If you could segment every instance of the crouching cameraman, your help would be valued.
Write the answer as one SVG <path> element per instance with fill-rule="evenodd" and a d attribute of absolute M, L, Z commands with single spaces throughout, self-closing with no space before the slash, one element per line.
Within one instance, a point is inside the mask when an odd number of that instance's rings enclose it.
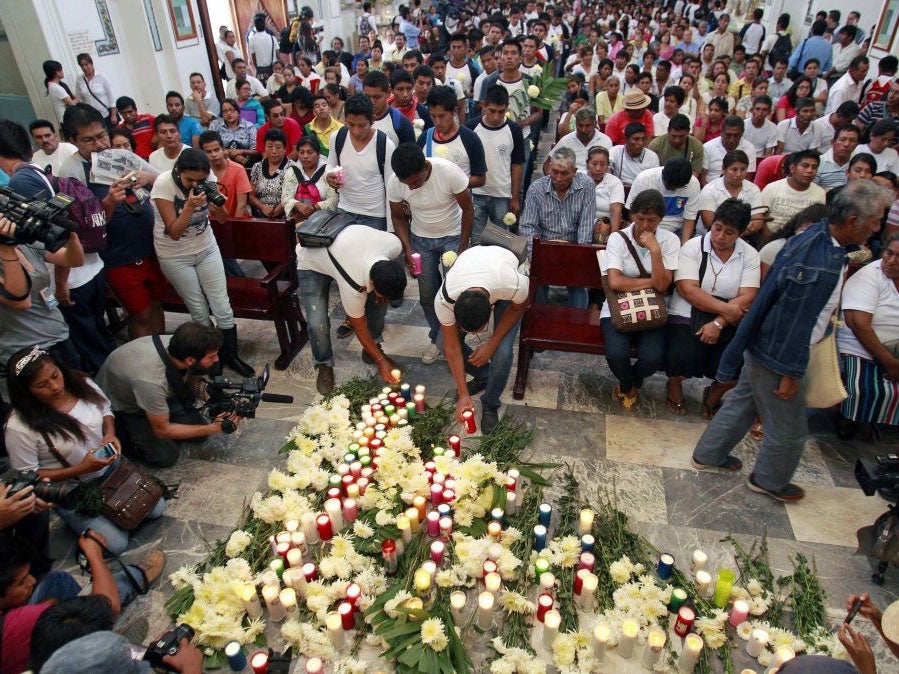
<path fill-rule="evenodd" d="M 241 417 L 228 413 L 219 414 L 210 422 L 194 406 L 195 396 L 188 375 L 203 375 L 209 373 L 218 362 L 223 335 L 216 328 L 192 322 L 180 325 L 171 336 L 149 336 L 136 339 L 116 349 L 101 367 L 96 379 L 109 398 L 116 421 L 116 435 L 121 441 L 124 452 L 155 466 L 168 467 L 177 463 L 183 441 L 196 441 L 224 432 L 232 432 Z"/>
<path fill-rule="evenodd" d="M 152 671 L 150 662 L 142 659 L 134 659 L 135 649 L 124 637 L 108 629 L 94 631 L 66 642 L 48 658 L 39 670 L 37 667 L 41 661 L 32 660 L 32 667 L 35 674 L 82 674 L 86 672 L 93 674 L 147 674 Z M 168 670 L 185 674 L 203 674 L 203 654 L 201 650 L 190 643 L 186 638 L 181 638 L 175 655 L 167 655 L 162 658 L 162 663 Z M 75 631 L 71 625 L 58 625 L 68 632 Z"/>

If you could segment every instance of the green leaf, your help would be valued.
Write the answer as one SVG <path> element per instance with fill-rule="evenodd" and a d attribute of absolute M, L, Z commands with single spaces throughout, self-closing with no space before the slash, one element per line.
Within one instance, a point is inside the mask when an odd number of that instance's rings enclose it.
<path fill-rule="evenodd" d="M 223 652 L 224 651 L 217 650 L 211 655 L 204 656 L 204 669 L 208 670 L 221 669 L 227 664 L 227 659 Z"/>

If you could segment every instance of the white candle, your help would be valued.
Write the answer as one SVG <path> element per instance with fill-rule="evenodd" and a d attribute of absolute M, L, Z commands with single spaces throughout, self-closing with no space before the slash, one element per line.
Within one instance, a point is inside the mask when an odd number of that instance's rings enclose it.
<path fill-rule="evenodd" d="M 699 595 L 704 597 L 708 596 L 711 588 L 712 578 L 710 573 L 704 570 L 699 570 L 696 574 L 695 578 Z"/>
<path fill-rule="evenodd" d="M 295 520 L 286 520 L 285 523 L 285 530 L 291 533 L 298 531 L 299 527 L 299 521 Z"/>
<path fill-rule="evenodd" d="M 692 552 L 691 569 L 694 574 L 700 570 L 705 569 L 708 559 L 707 555 L 704 551 L 697 549 Z"/>
<path fill-rule="evenodd" d="M 453 620 L 456 626 L 461 626 L 463 621 L 463 617 L 462 613 L 465 606 L 467 598 L 465 593 L 461 591 L 453 591 L 450 596 L 450 602 Z"/>
<path fill-rule="evenodd" d="M 646 646 L 642 659 L 642 664 L 644 668 L 652 670 L 658 661 L 662 650 L 666 641 L 666 634 L 660 627 L 653 627 L 648 634 Z"/>
<path fill-rule="evenodd" d="M 583 577 L 583 582 L 580 597 L 581 608 L 588 613 L 593 613 L 595 606 L 594 600 L 596 591 L 598 587 L 598 576 L 589 573 Z"/>
<path fill-rule="evenodd" d="M 336 533 L 344 528 L 344 520 L 342 514 L 342 505 L 340 499 L 328 499 L 324 505 L 325 512 L 326 512 Z"/>
<path fill-rule="evenodd" d="M 689 674 L 693 672 L 703 647 L 703 641 L 701 637 L 694 633 L 690 633 L 685 638 L 682 652 L 677 663 L 678 670 L 683 674 Z"/>
<path fill-rule="evenodd" d="M 306 540 L 310 545 L 320 541 L 315 521 L 315 514 L 311 513 L 304 513 L 301 517 L 301 521 Z"/>
<path fill-rule="evenodd" d="M 269 619 L 273 622 L 280 622 L 285 618 L 286 614 L 284 607 L 281 604 L 279 598 L 280 590 L 277 585 L 265 585 L 262 589 L 262 595 L 266 605 L 269 615 Z"/>
<path fill-rule="evenodd" d="M 339 613 L 332 611 L 327 614 L 325 622 L 331 642 L 335 649 L 341 650 L 345 643 L 345 635 L 342 624 L 342 619 Z"/>
<path fill-rule="evenodd" d="M 561 613 L 557 610 L 553 609 L 546 612 L 544 617 L 543 628 L 543 644 L 547 649 L 551 649 L 554 642 L 558 635 L 561 622 Z"/>
<path fill-rule="evenodd" d="M 401 514 L 396 517 L 396 526 L 399 530 L 403 541 L 405 545 L 410 545 L 412 538 L 411 526 L 409 518 L 405 514 Z"/>
<path fill-rule="evenodd" d="M 300 567 L 286 569 L 282 576 L 282 580 L 285 586 L 292 588 L 296 591 L 298 596 L 305 596 L 306 584 L 305 576 L 300 565 Z"/>
<path fill-rule="evenodd" d="M 555 581 L 555 576 L 550 572 L 545 572 L 540 574 L 539 581 L 541 588 L 541 592 L 551 592 L 554 587 Z"/>
<path fill-rule="evenodd" d="M 758 658 L 767 645 L 769 637 L 769 635 L 767 631 L 763 629 L 755 629 L 752 632 L 746 646 L 746 651 L 748 655 L 754 658 Z"/>
<path fill-rule="evenodd" d="M 591 533 L 594 520 L 594 515 L 593 511 L 587 508 L 585 508 L 580 511 L 580 534 L 589 534 Z"/>
<path fill-rule="evenodd" d="M 297 567 L 302 566 L 303 562 L 303 555 L 301 550 L 297 548 L 291 548 L 287 553 L 286 557 L 287 561 L 289 567 L 293 568 Z"/>
<path fill-rule="evenodd" d="M 499 573 L 491 572 L 484 577 L 485 589 L 489 592 L 495 594 L 499 592 L 501 585 L 501 577 Z"/>
<path fill-rule="evenodd" d="M 630 619 L 625 619 L 621 625 L 622 635 L 618 647 L 618 652 L 621 657 L 627 659 L 632 656 L 634 647 L 639 631 L 639 625 L 634 621 Z"/>
<path fill-rule="evenodd" d="M 490 592 L 484 591 L 479 594 L 478 599 L 478 610 L 477 623 L 479 628 L 483 630 L 490 629 L 493 623 L 493 611 L 495 600 L 494 595 Z"/>
<path fill-rule="evenodd" d="M 254 620 L 259 619 L 262 615 L 262 608 L 255 587 L 250 584 L 246 584 L 241 590 L 241 598 L 244 604 L 244 607 L 250 620 Z"/>
<path fill-rule="evenodd" d="M 517 494 L 514 492 L 507 492 L 506 497 L 506 501 L 504 509 L 505 514 L 510 515 L 515 515 L 518 511 Z"/>
<path fill-rule="evenodd" d="M 288 616 L 292 617 L 297 608 L 297 598 L 296 591 L 292 588 L 283 588 L 279 594 L 279 600 L 285 612 Z"/>
<path fill-rule="evenodd" d="M 775 669 L 783 666 L 786 662 L 795 658 L 795 652 L 791 647 L 783 646 L 778 648 L 773 657 L 771 663 L 771 668 Z"/>
<path fill-rule="evenodd" d="M 593 633 L 593 647 L 594 655 L 599 663 L 603 663 L 611 633 L 609 625 L 605 623 L 598 623 L 595 627 Z"/>

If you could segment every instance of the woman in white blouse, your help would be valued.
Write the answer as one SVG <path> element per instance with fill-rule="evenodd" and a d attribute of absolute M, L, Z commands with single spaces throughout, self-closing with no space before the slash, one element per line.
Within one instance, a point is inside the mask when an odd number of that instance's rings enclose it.
<path fill-rule="evenodd" d="M 726 153 L 722 161 L 722 175 L 704 186 L 700 192 L 698 208 L 701 221 L 706 231 L 711 227 L 715 211 L 723 202 L 730 198 L 735 198 L 747 202 L 751 207 L 755 206 L 760 190 L 755 184 L 745 179 L 748 169 L 749 159 L 745 152 L 738 149 Z M 751 235 L 760 227 L 761 221 L 757 222 L 754 230 L 751 222 L 744 235 Z"/>
<path fill-rule="evenodd" d="M 620 179 L 609 172 L 609 152 L 605 147 L 597 146 L 588 150 L 587 163 L 587 173 L 594 180 L 595 186 L 596 208 L 596 224 L 593 238 L 595 243 L 606 243 L 609 233 L 620 230 L 622 212 L 625 199 L 623 184 Z"/>
<path fill-rule="evenodd" d="M 95 71 L 93 61 L 88 53 L 77 54 L 77 61 L 83 73 L 76 79 L 76 95 L 79 102 L 89 105 L 98 111 L 104 118 L 106 125 L 112 128 L 118 124 L 118 116 L 111 84 L 107 78 Z"/>
<path fill-rule="evenodd" d="M 59 61 L 52 60 L 43 61 L 42 68 L 45 75 L 44 83 L 56 113 L 58 124 L 57 126 L 61 126 L 63 119 L 65 108 L 74 105 L 78 102 L 75 96 L 69 87 L 62 81 L 64 77 L 62 65 Z"/>
<path fill-rule="evenodd" d="M 679 415 L 685 413 L 682 383 L 686 378 L 709 377 L 713 383 L 704 390 L 702 404 L 703 415 L 710 419 L 720 406 L 722 395 L 734 385 L 715 381 L 719 361 L 738 324 L 756 296 L 760 283 L 760 263 L 758 253 L 741 238 L 750 222 L 751 208 L 747 202 L 728 197 L 714 212 L 709 233 L 686 242 L 680 250 L 678 267 L 675 277 L 676 287 L 671 299 L 666 334 L 667 407 Z"/>

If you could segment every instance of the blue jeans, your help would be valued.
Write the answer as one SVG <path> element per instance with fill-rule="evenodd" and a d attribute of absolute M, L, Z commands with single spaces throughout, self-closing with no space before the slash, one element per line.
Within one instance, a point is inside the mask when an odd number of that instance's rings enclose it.
<path fill-rule="evenodd" d="M 418 277 L 419 296 L 421 305 L 429 326 L 429 340 L 434 344 L 440 331 L 440 325 L 434 309 L 434 300 L 442 282 L 440 267 L 442 254 L 447 251 L 457 251 L 460 243 L 460 235 L 434 238 L 420 237 L 410 233 L 410 240 L 413 251 L 420 254 L 422 259 L 422 272 Z"/>
<path fill-rule="evenodd" d="M 329 289 L 333 279 L 329 276 L 315 271 L 300 269 L 298 273 L 299 293 L 307 323 L 307 328 L 313 356 L 316 365 L 323 364 L 334 367 L 334 360 L 330 331 L 330 320 L 328 315 Z M 377 304 L 373 293 L 368 293 L 365 308 L 365 316 L 369 333 L 377 344 L 381 342 L 387 304 Z"/>
<path fill-rule="evenodd" d="M 589 305 L 589 293 L 588 289 L 579 287 L 567 287 L 568 297 L 568 306 L 571 308 L 586 309 Z M 535 293 L 535 302 L 539 304 L 549 304 L 548 291 L 548 286 L 539 285 Z"/>
<path fill-rule="evenodd" d="M 627 393 L 635 388 L 639 389 L 646 378 L 663 368 L 665 351 L 665 328 L 632 333 L 621 333 L 613 326 L 611 318 L 602 318 L 600 322 L 606 348 L 606 360 L 612 372 L 619 382 L 619 388 L 622 393 Z M 635 363 L 631 362 L 630 350 L 633 340 L 637 342 L 638 356 Z"/>
<path fill-rule="evenodd" d="M 486 380 L 486 388 L 481 397 L 482 404 L 484 409 L 496 410 L 501 406 L 500 397 L 506 385 L 511 370 L 513 358 L 513 349 L 518 333 L 521 321 L 519 320 L 503 338 L 493 355 L 489 363 L 480 367 L 475 367 L 468 363 L 468 358 L 473 349 L 462 340 L 462 349 L 466 372 L 471 375 L 479 382 Z M 494 331 L 499 324 L 503 315 L 510 305 L 510 301 L 498 301 L 494 308 Z"/>
<path fill-rule="evenodd" d="M 805 379 L 801 380 L 797 394 L 791 400 L 783 400 L 773 394 L 780 384 L 781 375 L 761 365 L 747 350 L 744 354 L 745 361 L 736 386 L 723 400 L 723 406 L 709 423 L 693 452 L 696 461 L 709 465 L 723 465 L 730 453 L 750 429 L 757 415 L 762 419 L 764 437 L 754 466 L 754 481 L 767 490 L 780 491 L 789 484 L 803 454 L 808 432 L 805 399 Z"/>
<path fill-rule="evenodd" d="M 355 220 L 355 224 L 363 225 L 382 231 L 387 231 L 387 221 L 386 217 L 379 217 L 351 212 L 340 208 L 337 208 L 339 212 L 351 215 Z"/>
<path fill-rule="evenodd" d="M 107 542 L 107 546 L 113 554 L 120 555 L 127 549 L 130 539 L 129 532 L 118 527 L 103 515 L 91 517 L 80 514 L 74 509 L 65 509 L 57 506 L 56 512 L 71 530 L 78 534 L 87 529 L 91 529 L 103 535 Z M 144 521 L 156 520 L 163 515 L 165 508 L 165 499 L 161 498 L 146 517 Z"/>
<path fill-rule="evenodd" d="M 471 238 L 471 245 L 478 243 L 488 221 L 502 228 L 508 229 L 502 220 L 509 210 L 510 198 L 491 196 L 479 194 L 472 194 L 474 217 Z"/>
<path fill-rule="evenodd" d="M 81 587 L 68 571 L 55 570 L 47 573 L 36 586 L 28 602 L 29 605 L 36 605 L 49 600 L 60 602 L 76 598 L 81 593 Z M 117 587 L 121 607 L 126 606 L 139 594 L 120 567 L 119 570 L 112 573 L 113 579 Z M 143 584 L 146 580 L 144 573 L 136 565 L 127 565 L 132 576 L 138 583 Z"/>

